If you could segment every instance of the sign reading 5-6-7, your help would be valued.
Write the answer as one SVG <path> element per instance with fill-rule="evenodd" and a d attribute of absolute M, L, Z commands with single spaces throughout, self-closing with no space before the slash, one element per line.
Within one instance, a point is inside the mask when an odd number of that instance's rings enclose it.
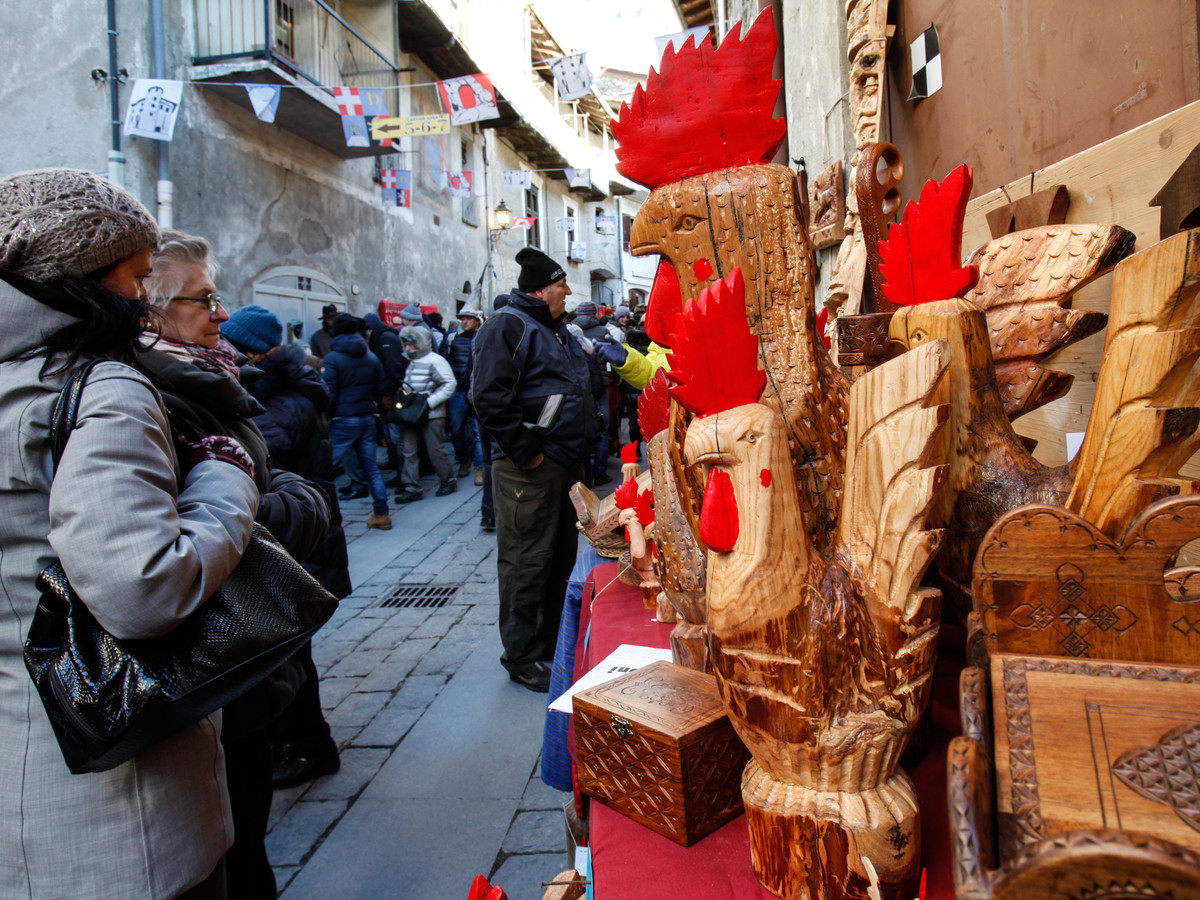
<path fill-rule="evenodd" d="M 394 139 L 450 133 L 450 118 L 448 114 L 431 114 L 427 115 L 400 117 L 388 117 L 378 116 L 372 119 L 371 135 L 374 140 Z"/>

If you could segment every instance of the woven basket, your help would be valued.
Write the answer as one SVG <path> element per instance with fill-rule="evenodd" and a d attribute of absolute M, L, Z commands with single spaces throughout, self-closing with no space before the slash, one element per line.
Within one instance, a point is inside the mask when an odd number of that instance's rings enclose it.
<path fill-rule="evenodd" d="M 624 536 L 624 527 L 619 528 L 595 538 L 588 536 L 577 522 L 577 528 L 590 542 L 600 556 L 611 559 L 619 558 L 622 553 L 628 551 L 630 545 Z"/>

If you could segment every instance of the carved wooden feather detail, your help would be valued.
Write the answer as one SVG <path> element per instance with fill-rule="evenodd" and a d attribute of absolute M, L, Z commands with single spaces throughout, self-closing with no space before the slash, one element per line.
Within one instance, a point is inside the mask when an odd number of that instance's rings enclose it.
<path fill-rule="evenodd" d="M 1074 293 L 1105 273 L 1131 252 L 1136 235 L 1115 225 L 1051 225 L 1028 229 L 999 237 L 973 252 L 968 262 L 979 266 L 979 281 L 973 290 L 964 295 L 986 311 L 998 385 L 1006 411 L 1012 419 L 1065 395 L 1074 379 L 1068 375 L 1040 368 L 1039 362 L 1053 353 L 1102 329 L 1107 318 L 1103 313 L 1069 309 Z"/>
<path fill-rule="evenodd" d="M 1073 467 L 1074 483 L 1066 506 L 1114 538 L 1137 513 L 1156 498 L 1178 491 L 1177 471 L 1197 449 L 1198 385 L 1194 365 L 1200 353 L 1200 231 L 1193 230 L 1171 237 L 1121 262 L 1115 269 L 1108 331 L 1095 399 L 1083 444 Z"/>

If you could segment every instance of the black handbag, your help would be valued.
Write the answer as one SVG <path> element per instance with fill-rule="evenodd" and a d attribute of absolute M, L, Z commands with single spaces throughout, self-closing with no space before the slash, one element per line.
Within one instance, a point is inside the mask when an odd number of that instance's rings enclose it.
<path fill-rule="evenodd" d="M 429 412 L 428 398 L 426 394 L 415 391 L 411 391 L 401 387 L 396 392 L 393 398 L 393 408 L 388 411 L 388 417 L 394 423 L 414 427 L 421 425 L 428 420 Z"/>
<path fill-rule="evenodd" d="M 339 602 L 290 556 L 267 529 L 256 523 L 244 556 L 221 586 L 193 614 L 164 637 L 140 640 L 120 640 L 103 630 L 71 587 L 58 560 L 46 567 L 35 582 L 42 594 L 24 646 L 25 664 L 41 697 L 67 765 L 73 773 L 109 770 L 216 710 L 259 683 L 316 632 L 331 617 Z M 77 368 L 61 391 L 51 422 L 52 457 L 56 468 L 67 439 L 75 425 L 82 388 L 94 363 Z"/>

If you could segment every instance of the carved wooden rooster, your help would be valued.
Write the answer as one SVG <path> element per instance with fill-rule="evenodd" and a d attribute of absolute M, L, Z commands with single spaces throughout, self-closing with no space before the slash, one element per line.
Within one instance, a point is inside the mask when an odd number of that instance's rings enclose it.
<path fill-rule="evenodd" d="M 756 364 L 759 341 L 745 325 L 742 273 L 736 269 L 684 311 L 679 332 L 671 334 L 673 396 L 697 415 L 688 428 L 684 449 L 689 465 L 703 465 L 708 477 L 699 530 L 709 553 L 708 596 L 713 666 L 734 725 L 753 755 L 743 782 L 756 874 L 769 889 L 786 898 L 865 896 L 873 869 L 884 897 L 912 898 L 920 868 L 918 811 L 911 784 L 897 762 L 927 699 L 939 618 L 939 592 L 917 586 L 940 541 L 938 533 L 924 529 L 925 513 L 945 476 L 945 446 L 939 438 L 947 410 L 927 403 L 948 362 L 947 346 L 939 341 L 897 358 L 857 381 L 850 391 L 846 477 L 833 543 L 823 555 L 804 528 L 799 489 L 791 465 L 787 424 L 773 403 L 757 402 L 769 378 Z"/>
<path fill-rule="evenodd" d="M 743 41 L 739 22 L 715 51 L 708 42 L 666 50 L 658 73 L 652 70 L 643 89 L 640 85 L 612 128 L 620 143 L 618 169 L 629 178 L 653 188 L 634 221 L 629 237 L 633 255 L 659 254 L 662 258 L 648 305 L 647 331 L 654 340 L 668 347 L 685 304 L 695 300 L 703 288 L 740 267 L 746 285 L 744 315 L 758 343 L 767 381 L 764 399 L 783 414 L 807 528 L 816 535 L 827 536 L 835 520 L 843 466 L 846 381 L 831 362 L 815 326 L 813 256 L 801 223 L 797 178 L 788 167 L 768 164 L 785 133 L 785 121 L 771 117 L 780 82 L 770 77 L 777 41 L 769 9 L 757 19 Z M 674 453 L 682 513 L 696 530 L 703 488 Z"/>

